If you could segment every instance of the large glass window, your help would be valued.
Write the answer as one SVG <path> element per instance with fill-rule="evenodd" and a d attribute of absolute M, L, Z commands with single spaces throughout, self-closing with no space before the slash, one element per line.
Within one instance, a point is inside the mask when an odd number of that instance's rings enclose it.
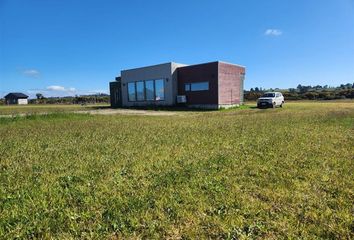
<path fill-rule="evenodd" d="M 149 80 L 133 82 L 128 83 L 128 101 L 157 101 L 161 101 L 165 100 L 165 86 L 164 79 L 159 79 L 155 80 Z"/>
<path fill-rule="evenodd" d="M 186 83 L 185 86 L 185 91 L 205 91 L 209 90 L 209 82 L 196 82 L 194 83 Z"/>
<path fill-rule="evenodd" d="M 144 86 L 144 82 L 142 81 L 138 81 L 140 82 L 136 82 L 136 91 L 137 101 L 144 101 L 145 99 Z"/>
<path fill-rule="evenodd" d="M 152 80 L 149 80 L 145 81 L 145 88 L 146 100 L 150 101 L 154 100 L 155 95 L 154 90 L 154 81 Z"/>
<path fill-rule="evenodd" d="M 191 83 L 191 91 L 202 91 L 209 90 L 209 82 L 199 82 L 195 83 Z"/>
<path fill-rule="evenodd" d="M 136 101 L 136 93 L 135 86 L 135 82 L 131 82 L 129 83 L 128 84 L 128 101 Z"/>
<path fill-rule="evenodd" d="M 155 80 L 155 100 L 160 101 L 165 99 L 165 95 L 164 80 L 162 79 L 158 79 L 160 80 Z"/>

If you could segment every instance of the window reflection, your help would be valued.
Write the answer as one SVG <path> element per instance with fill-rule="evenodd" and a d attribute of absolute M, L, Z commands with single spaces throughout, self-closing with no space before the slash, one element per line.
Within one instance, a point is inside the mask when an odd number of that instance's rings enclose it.
<path fill-rule="evenodd" d="M 194 83 L 186 83 L 185 86 L 185 90 L 186 92 L 191 91 L 205 91 L 209 90 L 209 82 L 196 82 Z"/>
<path fill-rule="evenodd" d="M 145 88 L 146 100 L 154 100 L 155 93 L 154 92 L 154 80 L 147 80 L 149 81 L 145 81 Z"/>
<path fill-rule="evenodd" d="M 189 84 L 185 84 L 185 91 L 190 91 L 191 89 L 191 84 L 187 83 Z"/>
<path fill-rule="evenodd" d="M 142 81 L 138 81 L 140 82 L 136 82 L 136 91 L 137 101 L 143 101 L 145 100 L 144 87 L 144 82 Z"/>
<path fill-rule="evenodd" d="M 165 99 L 165 93 L 164 84 L 164 80 L 160 79 L 161 80 L 155 80 L 155 100 L 160 101 Z"/>
<path fill-rule="evenodd" d="M 128 100 L 131 101 L 136 101 L 136 97 L 135 86 L 135 82 L 130 82 L 132 83 L 128 83 Z"/>
<path fill-rule="evenodd" d="M 133 82 L 129 82 L 128 85 L 128 101 L 146 101 L 144 100 L 151 101 L 161 101 L 165 100 L 165 84 L 164 79 L 157 79 L 155 80 L 149 80 Z"/>

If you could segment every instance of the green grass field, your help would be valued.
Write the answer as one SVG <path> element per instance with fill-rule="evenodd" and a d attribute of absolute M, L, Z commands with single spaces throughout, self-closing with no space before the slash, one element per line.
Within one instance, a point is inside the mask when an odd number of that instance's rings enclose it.
<path fill-rule="evenodd" d="M 48 113 L 58 113 L 69 112 L 86 110 L 90 110 L 102 107 L 107 107 L 109 106 L 104 104 L 90 105 L 82 105 L 84 106 L 77 104 L 67 105 L 43 104 L 44 105 L 40 104 L 36 105 L 9 105 L 11 106 L 4 105 L 0 106 L 0 116 L 3 115 L 10 115 L 27 114 Z"/>
<path fill-rule="evenodd" d="M 91 115 L 87 114 L 59 113 L 0 119 L 0 239 L 28 238 L 55 239 L 279 239 L 354 239 L 354 101 L 337 102 L 296 102 L 287 104 L 285 108 L 261 110 L 250 108 L 205 112 L 183 113 L 173 116 Z"/>

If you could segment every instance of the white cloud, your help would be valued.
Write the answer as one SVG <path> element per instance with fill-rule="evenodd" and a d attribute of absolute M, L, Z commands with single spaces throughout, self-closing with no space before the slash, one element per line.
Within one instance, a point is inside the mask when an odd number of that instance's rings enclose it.
<path fill-rule="evenodd" d="M 54 85 L 52 86 L 48 86 L 46 89 L 50 91 L 66 91 L 65 87 L 61 86 Z"/>
<path fill-rule="evenodd" d="M 108 94 L 109 91 L 106 89 L 95 89 L 97 90 L 87 91 L 85 92 L 88 94 L 100 94 L 101 93 Z"/>
<path fill-rule="evenodd" d="M 76 89 L 72 87 L 71 87 L 67 89 L 67 91 L 72 92 L 76 92 Z"/>
<path fill-rule="evenodd" d="M 71 87 L 67 88 L 62 86 L 54 85 L 50 86 L 49 86 L 43 91 L 47 94 L 52 95 L 50 92 L 61 95 L 63 94 L 67 95 L 67 94 L 71 95 L 75 93 L 76 95 L 77 93 L 77 92 L 76 88 Z"/>
<path fill-rule="evenodd" d="M 57 85 L 54 85 L 46 87 L 46 91 L 51 92 L 59 92 L 67 94 L 72 94 L 77 92 L 76 88 L 72 87 L 67 88 L 62 86 Z"/>
<path fill-rule="evenodd" d="M 267 29 L 264 34 L 267 36 L 278 36 L 282 35 L 283 32 L 281 30 L 277 29 Z"/>
<path fill-rule="evenodd" d="M 110 92 L 106 89 L 87 90 L 83 90 L 77 89 L 73 87 L 67 87 L 56 85 L 52 85 L 42 89 L 38 88 L 39 89 L 30 89 L 26 91 L 30 98 L 36 98 L 36 93 L 40 93 L 44 95 L 46 97 L 57 97 L 72 96 L 79 95 L 77 96 L 84 95 L 88 95 L 95 94 L 104 93 L 108 94 Z"/>
<path fill-rule="evenodd" d="M 28 77 L 31 77 L 36 78 L 40 76 L 40 72 L 38 70 L 34 69 L 27 69 L 25 70 L 21 73 L 24 73 L 22 74 Z"/>

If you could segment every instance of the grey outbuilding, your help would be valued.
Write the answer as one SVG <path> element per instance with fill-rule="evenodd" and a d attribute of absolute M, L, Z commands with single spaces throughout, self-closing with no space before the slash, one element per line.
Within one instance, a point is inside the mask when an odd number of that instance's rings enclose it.
<path fill-rule="evenodd" d="M 28 104 L 28 96 L 22 93 L 10 93 L 5 96 L 5 100 L 6 104 L 13 104 L 24 105 Z"/>

